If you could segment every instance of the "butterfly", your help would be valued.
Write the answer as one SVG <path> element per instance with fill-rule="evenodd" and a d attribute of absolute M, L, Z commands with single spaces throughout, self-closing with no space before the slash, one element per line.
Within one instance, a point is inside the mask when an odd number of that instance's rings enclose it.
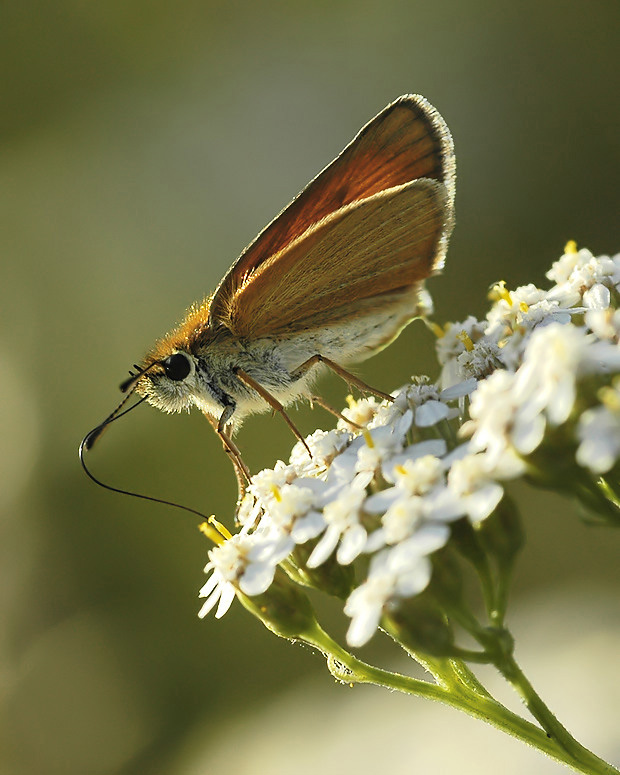
<path fill-rule="evenodd" d="M 214 427 L 235 467 L 241 490 L 250 474 L 232 437 L 246 415 L 271 408 L 281 413 L 300 440 L 300 434 L 284 410 L 287 404 L 310 395 L 312 385 L 322 366 L 330 368 L 351 383 L 369 388 L 345 369 L 348 364 L 362 361 L 387 346 L 419 312 L 422 282 L 442 268 L 454 221 L 455 165 L 452 137 L 441 115 L 420 95 L 405 95 L 392 102 L 367 123 L 354 138 L 253 241 L 230 268 L 212 295 L 191 307 L 178 327 L 159 340 L 121 388 L 168 413 L 197 407 Z M 102 426 L 119 415 L 117 409 Z"/>

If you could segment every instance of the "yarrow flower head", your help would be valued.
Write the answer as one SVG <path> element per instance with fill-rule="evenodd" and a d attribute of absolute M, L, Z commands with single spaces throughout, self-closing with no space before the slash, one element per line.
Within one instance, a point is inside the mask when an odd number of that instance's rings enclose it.
<path fill-rule="evenodd" d="M 404 606 L 429 588 L 450 576 L 442 566 L 451 551 L 466 551 L 474 562 L 482 549 L 472 549 L 477 535 L 486 536 L 484 547 L 501 546 L 489 524 L 506 523 L 505 492 L 507 481 L 524 475 L 550 486 L 578 482 L 573 489 L 589 508 L 601 508 L 608 518 L 618 519 L 618 500 L 609 506 L 612 480 L 617 483 L 620 455 L 620 314 L 617 303 L 620 290 L 620 256 L 597 258 L 570 245 L 547 275 L 554 285 L 547 291 L 530 284 L 510 291 L 500 282 L 491 291 L 492 305 L 484 321 L 472 317 L 442 328 L 436 346 L 441 373 L 437 382 L 421 376 L 393 393 L 393 401 L 350 397 L 335 431 L 317 431 L 293 448 L 290 459 L 253 476 L 238 514 L 241 531 L 210 551 L 201 616 L 215 607 L 218 618 L 227 610 L 236 595 L 266 595 L 280 567 L 293 582 L 318 586 L 339 571 L 345 581 L 335 587 L 346 599 L 343 611 L 351 620 L 347 640 L 356 647 L 368 641 L 388 616 L 393 626 Z"/>

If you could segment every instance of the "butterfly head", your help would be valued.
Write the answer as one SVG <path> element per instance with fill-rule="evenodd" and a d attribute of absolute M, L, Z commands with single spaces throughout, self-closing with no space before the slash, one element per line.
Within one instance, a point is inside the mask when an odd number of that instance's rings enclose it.
<path fill-rule="evenodd" d="M 197 403 L 196 398 L 204 391 L 198 371 L 197 350 L 209 336 L 210 329 L 209 320 L 210 298 L 194 305 L 188 311 L 185 318 L 177 328 L 158 341 L 140 365 L 135 365 L 136 373 L 131 373 L 131 377 L 120 386 L 124 393 L 133 388 L 152 405 L 168 413 L 187 411 Z"/>
<path fill-rule="evenodd" d="M 159 355 L 156 359 L 149 355 L 141 366 L 136 366 L 138 373 L 131 373 L 131 377 L 121 385 L 121 391 L 126 392 L 133 389 L 138 394 L 146 398 L 149 403 L 168 413 L 178 412 L 189 409 L 194 403 L 194 396 L 197 386 L 196 363 L 194 356 L 190 352 L 174 348 L 168 355 Z"/>

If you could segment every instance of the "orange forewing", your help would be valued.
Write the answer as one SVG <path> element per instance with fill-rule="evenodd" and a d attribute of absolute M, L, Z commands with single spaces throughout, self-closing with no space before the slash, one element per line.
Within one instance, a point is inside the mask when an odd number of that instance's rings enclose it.
<path fill-rule="evenodd" d="M 273 256 L 280 253 L 292 242 L 320 221 L 353 202 L 370 197 L 385 190 L 422 178 L 428 178 L 443 182 L 446 189 L 447 224 L 450 220 L 454 191 L 454 161 L 452 141 L 444 121 L 423 97 L 407 95 L 390 104 L 366 125 L 336 159 L 321 172 L 259 235 L 242 254 L 224 278 L 212 298 L 209 319 L 211 324 L 228 324 L 238 290 L 246 284 L 252 272 Z"/>
<path fill-rule="evenodd" d="M 386 190 L 342 208 L 310 228 L 281 251 L 263 262 L 236 292 L 222 320 L 223 324 L 236 336 L 253 338 L 298 330 L 316 325 L 324 326 L 343 317 L 343 307 L 355 315 L 355 303 L 414 286 L 432 273 L 433 265 L 446 224 L 447 193 L 443 184 L 433 180 L 419 180 Z"/>

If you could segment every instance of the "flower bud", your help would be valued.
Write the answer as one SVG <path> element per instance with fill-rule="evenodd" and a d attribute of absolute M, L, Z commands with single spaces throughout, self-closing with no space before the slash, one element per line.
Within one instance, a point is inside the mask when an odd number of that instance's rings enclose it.
<path fill-rule="evenodd" d="M 266 627 L 280 637 L 294 639 L 301 637 L 316 626 L 316 621 L 313 609 L 309 599 L 281 570 L 277 570 L 273 581 L 265 592 L 251 597 L 237 591 L 237 596 L 244 607 L 251 613 L 261 620 Z"/>
<path fill-rule="evenodd" d="M 452 524 L 452 544 L 464 558 L 468 560 L 477 569 L 483 568 L 486 564 L 486 560 L 484 551 L 479 539 L 478 533 L 467 519 L 461 519 Z M 489 517 L 481 523 L 483 524 L 491 518 Z"/>
<path fill-rule="evenodd" d="M 353 565 L 340 565 L 333 554 L 327 560 L 317 567 L 310 568 L 306 566 L 306 562 L 311 553 L 313 546 L 311 541 L 308 545 L 304 544 L 296 546 L 292 556 L 296 564 L 296 570 L 301 581 L 308 586 L 318 589 L 323 592 L 343 600 L 347 598 L 354 586 L 355 577 Z"/>
<path fill-rule="evenodd" d="M 408 649 L 434 656 L 451 656 L 454 652 L 454 636 L 450 624 L 434 602 L 426 594 L 399 601 L 398 605 L 385 613 L 382 619 L 382 627 L 401 644 Z"/>
<path fill-rule="evenodd" d="M 503 500 L 491 515 L 477 526 L 477 532 L 481 542 L 487 552 L 496 558 L 500 567 L 505 564 L 509 565 L 525 543 L 525 536 L 519 513 L 517 509 L 510 499 L 505 496 Z"/>

